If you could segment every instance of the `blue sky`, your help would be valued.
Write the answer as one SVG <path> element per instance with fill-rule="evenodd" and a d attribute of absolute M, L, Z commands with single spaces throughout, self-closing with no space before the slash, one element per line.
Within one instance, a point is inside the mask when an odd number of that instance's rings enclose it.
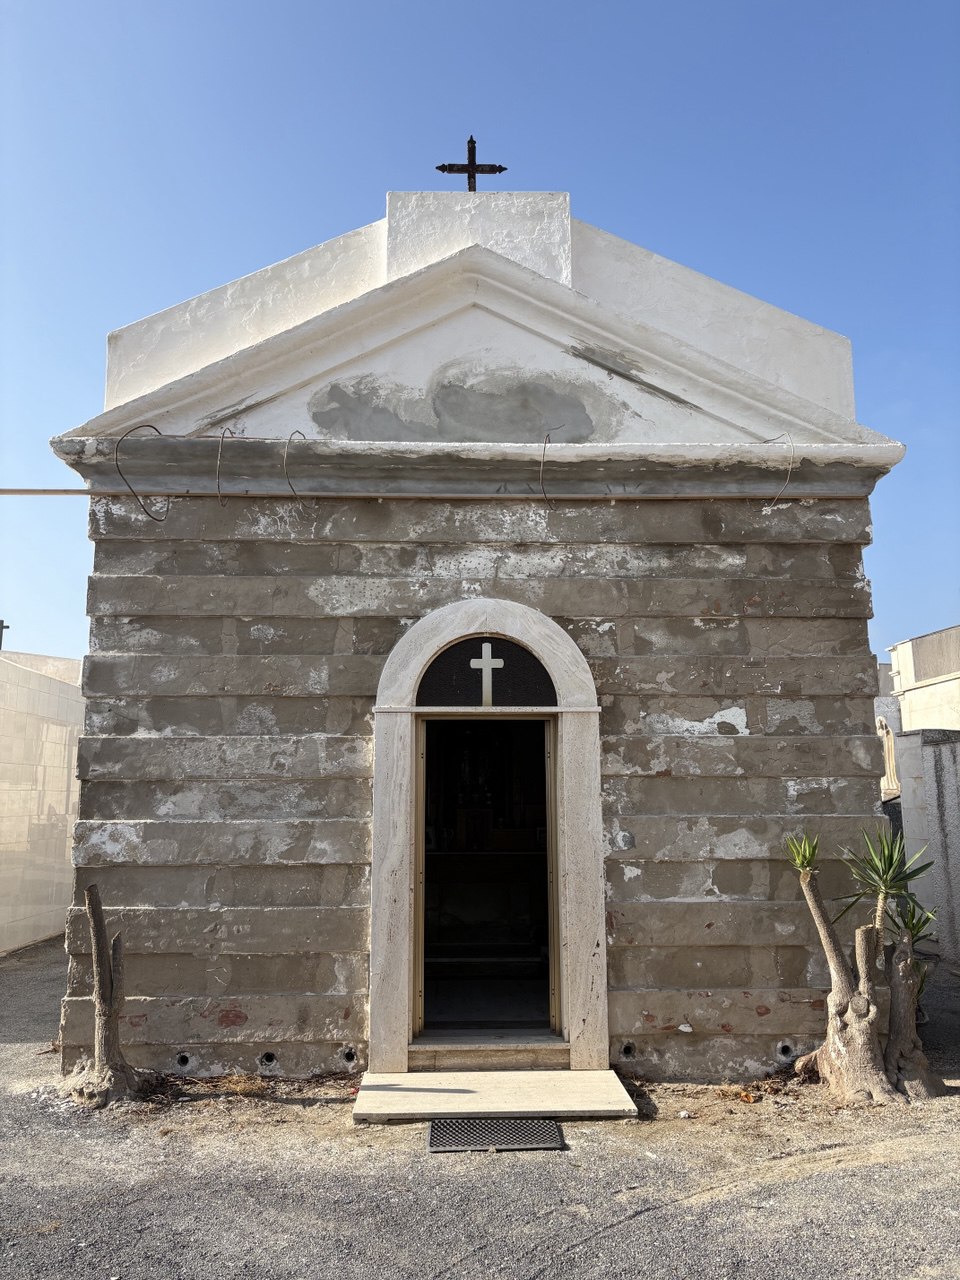
<path fill-rule="evenodd" d="M 844 334 L 853 340 L 859 421 L 908 444 L 907 458 L 874 493 L 875 544 L 866 557 L 875 597 L 874 649 L 960 621 L 957 412 L 960 401 L 960 5 L 954 0 L 680 0 L 628 3 L 338 4 L 201 0 L 161 4 L 6 0 L 0 17 L 3 141 L 0 487 L 73 487 L 79 480 L 48 451 L 47 438 L 84 422 L 101 408 L 106 332 L 382 216 L 386 191 L 454 187 L 433 166 L 460 158 L 468 132 L 479 138 L 480 159 L 509 165 L 495 189 L 568 190 L 575 216 Z M 1 604 L 7 648 L 79 656 L 86 650 L 85 579 L 91 560 L 83 498 L 0 498 Z"/>

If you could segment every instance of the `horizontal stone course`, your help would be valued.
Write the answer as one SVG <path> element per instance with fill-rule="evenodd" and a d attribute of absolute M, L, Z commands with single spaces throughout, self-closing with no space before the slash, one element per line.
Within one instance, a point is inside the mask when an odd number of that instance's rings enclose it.
<path fill-rule="evenodd" d="M 732 698 L 753 695 L 800 697 L 833 696 L 877 696 L 876 661 L 868 655 L 860 657 L 775 658 L 656 656 L 591 659 L 590 665 L 599 694 L 626 695 L 722 696 Z"/>
<path fill-rule="evenodd" d="M 340 907 L 222 908 L 216 910 L 124 908 L 105 908 L 108 932 L 122 932 L 125 952 L 182 952 L 195 955 L 318 954 L 364 951 L 368 949 L 369 911 L 363 908 Z M 72 907 L 67 913 L 67 949 L 71 953 L 89 951 L 89 927 L 85 911 Z"/>
<path fill-rule="evenodd" d="M 372 734 L 374 696 L 335 695 L 328 697 L 240 696 L 225 694 L 206 696 L 154 696 L 87 697 L 85 727 L 87 734 L 108 736 L 125 735 L 220 736 L 230 734 L 285 734 L 325 732 L 359 736 Z"/>
<path fill-rule="evenodd" d="M 839 543 L 820 548 L 806 544 L 712 544 L 636 543 L 619 540 L 600 543 L 558 544 L 530 543 L 412 543 L 403 539 L 382 543 L 160 542 L 153 540 L 100 541 L 95 552 L 94 573 L 105 576 L 157 575 L 162 576 L 225 575 L 247 577 L 283 575 L 477 579 L 623 578 L 660 577 L 763 578 L 861 582 L 860 546 Z"/>
<path fill-rule="evenodd" d="M 813 1050 L 824 1039 L 822 1026 L 812 1033 L 783 1035 L 767 1030 L 765 1034 L 721 1033 L 714 1035 L 673 1031 L 643 1036 L 610 1036 L 610 1060 L 625 1074 L 637 1073 L 642 1080 L 653 1081 L 679 1080 L 717 1084 L 737 1080 L 733 1097 L 737 1096 L 745 1083 L 791 1065 L 796 1056 Z M 629 1056 L 623 1051 L 629 1047 Z"/>
<path fill-rule="evenodd" d="M 534 542 L 557 543 L 603 542 L 623 539 L 625 530 L 632 541 L 686 543 L 753 542 L 869 543 L 873 532 L 867 500 L 822 498 L 777 502 L 758 520 L 756 501 L 686 499 L 628 503 L 543 501 L 459 501 L 306 499 L 302 505 L 293 499 L 234 499 L 221 508 L 215 497 L 172 498 L 169 517 L 161 524 L 151 521 L 132 498 L 95 497 L 90 506 L 91 538 L 100 538 L 227 541 L 390 542 L 402 528 L 406 542 Z"/>
<path fill-rule="evenodd" d="M 654 911 L 659 900 L 674 899 L 798 901 L 803 899 L 798 875 L 786 858 L 752 859 L 715 859 L 705 856 L 695 861 L 657 861 L 641 858 L 609 859 L 605 868 L 608 901 L 614 903 L 649 902 Z M 849 870 L 841 860 L 826 855 L 821 858 L 818 870 L 818 881 L 822 893 L 828 900 L 854 892 L 854 883 Z"/>
<path fill-rule="evenodd" d="M 876 777 L 804 778 L 618 777 L 603 778 L 604 813 L 606 822 L 629 815 L 673 814 L 682 818 L 701 816 L 740 815 L 748 817 L 757 813 L 774 813 L 810 820 L 803 825 L 817 827 L 821 816 L 847 815 L 858 818 L 876 813 L 878 802 Z"/>
<path fill-rule="evenodd" d="M 162 995 L 177 996 L 185 994 L 217 996 L 287 994 L 291 993 L 367 996 L 369 977 L 367 952 L 350 952 L 338 954 L 240 955 L 197 956 L 180 953 L 159 954 L 128 952 L 125 956 L 125 983 L 128 991 L 140 997 Z M 71 957 L 68 975 L 68 994 L 72 996 L 92 995 L 92 959 L 88 953 L 76 953 Z"/>
<path fill-rule="evenodd" d="M 364 1037 L 366 1020 L 365 997 L 356 995 L 270 995 L 217 998 L 204 996 L 158 997 L 127 997 L 120 1019 L 121 1039 L 126 1044 L 159 1042 L 186 1045 L 215 1039 L 219 1043 L 268 1039 L 289 1042 L 339 1040 L 354 1035 Z M 69 997 L 63 1001 L 62 1035 L 67 1043 L 90 1043 L 93 1030 L 93 999 Z"/>
<path fill-rule="evenodd" d="M 604 737 L 631 736 L 641 740 L 658 735 L 679 735 L 689 739 L 750 735 L 875 737 L 875 717 L 873 697 L 844 698 L 832 694 L 804 698 L 751 695 L 728 696 L 624 695 L 602 694 L 601 699 L 601 733 Z"/>
<path fill-rule="evenodd" d="M 826 992 L 808 988 L 738 989 L 706 987 L 699 990 L 670 990 L 610 991 L 609 996 L 610 1033 L 614 1036 L 642 1036 L 668 1032 L 684 1034 L 776 1034 L 815 1035 L 823 1029 L 826 1016 Z"/>
<path fill-rule="evenodd" d="M 233 867 L 121 865 L 78 868 L 75 885 L 74 906 L 83 906 L 83 892 L 88 885 L 97 884 L 104 906 L 113 908 L 200 909 L 215 910 L 225 907 L 315 907 L 324 908 L 355 907 L 370 908 L 370 867 L 339 864 L 309 864 L 300 866 L 251 866 Z"/>
<path fill-rule="evenodd" d="M 804 830 L 820 836 L 822 856 L 830 860 L 841 848 L 859 845 L 861 829 L 871 830 L 877 826 L 876 795 L 871 791 L 870 806 L 862 812 L 848 815 L 829 813 L 808 816 L 770 811 L 735 815 L 703 814 L 608 813 L 605 834 L 607 862 L 616 859 L 663 861 L 696 864 L 705 859 L 732 861 L 743 860 L 787 864 L 783 846 L 786 835 L 798 835 Z"/>
<path fill-rule="evenodd" d="M 82 819 L 119 820 L 155 819 L 186 820 L 259 819 L 263 821 L 320 818 L 369 818 L 372 804 L 371 781 L 338 779 L 295 782 L 240 781 L 224 782 L 188 779 L 182 782 L 85 782 L 81 788 L 78 817 Z"/>
<path fill-rule="evenodd" d="M 606 777 L 787 777 L 857 776 L 878 777 L 882 774 L 882 744 L 875 733 L 868 737 L 846 737 L 698 736 L 667 735 L 606 737 L 602 740 L 601 774 Z"/>
<path fill-rule="evenodd" d="M 357 654 L 386 656 L 413 620 L 409 618 L 385 617 L 338 618 L 306 617 L 179 616 L 173 614 L 132 616 L 110 615 L 91 618 L 91 653 L 176 655 L 180 656 Z M 747 656 L 861 656 L 870 654 L 866 619 L 724 618 L 696 616 L 676 618 L 570 618 L 558 616 L 553 619 L 569 633 L 587 658 L 658 654 L 684 656 L 720 654 Z"/>
<path fill-rule="evenodd" d="M 297 821 L 257 818 L 246 820 L 223 818 L 213 821 L 115 821 L 89 820 L 77 822 L 75 830 L 74 863 L 79 867 L 108 867 L 115 864 L 155 866 L 244 866 L 297 865 L 302 863 L 364 865 L 370 862 L 370 823 L 365 819 L 331 818 Z"/>
<path fill-rule="evenodd" d="M 759 578 L 578 578 L 522 579 L 473 577 L 444 579 L 428 575 L 418 578 L 266 576 L 243 577 L 199 576 L 92 576 L 89 581 L 88 612 L 92 615 L 232 615 L 332 617 L 422 615 L 459 600 L 486 597 L 525 603 L 550 616 L 619 618 L 625 616 L 696 616 L 871 617 L 870 596 L 865 584 Z"/>
<path fill-rule="evenodd" d="M 830 985 L 827 969 L 820 948 L 809 945 L 779 946 L 766 945 L 754 947 L 742 940 L 740 945 L 701 946 L 695 945 L 673 946 L 611 946 L 608 950 L 608 983 L 612 990 L 670 989 L 712 983 L 722 987 L 765 988 L 816 986 Z"/>
<path fill-rule="evenodd" d="M 145 696 L 227 696 L 317 698 L 325 695 L 374 697 L 384 658 L 367 656 L 305 657 L 285 656 L 163 657 L 98 654 L 89 656 L 84 663 L 84 691 L 87 697 Z M 736 698 L 753 695 L 805 698 L 821 696 L 875 696 L 877 679 L 875 662 L 853 657 L 760 659 L 734 656 L 705 658 L 647 656 L 589 660 L 599 695 L 703 696 Z"/>
<path fill-rule="evenodd" d="M 623 947 L 677 946 L 683 944 L 694 946 L 725 946 L 741 944 L 748 938 L 753 946 L 794 946 L 809 945 L 815 941 L 815 933 L 806 903 L 796 902 L 703 902 L 686 900 L 660 902 L 654 907 L 647 903 L 607 903 L 608 945 Z"/>
<path fill-rule="evenodd" d="M 306 733 L 300 735 L 218 736 L 175 738 L 83 737 L 79 744 L 79 778 L 102 780 L 172 780 L 289 778 L 294 779 L 343 778 L 367 778 L 372 776 L 372 741 L 368 738 Z"/>
<path fill-rule="evenodd" d="M 165 657 L 116 655 L 90 655 L 84 662 L 83 689 L 87 697 L 124 695 L 129 694 L 198 697 L 228 695 L 319 698 L 325 695 L 374 697 L 383 663 L 383 658 L 353 655 L 308 658 L 284 656 Z"/>
<path fill-rule="evenodd" d="M 342 1039 L 330 1041 L 287 1041 L 279 1039 L 225 1041 L 213 1039 L 219 1029 L 212 1027 L 210 1031 L 211 1040 L 205 1043 L 193 1042 L 186 1046 L 168 1042 L 124 1045 L 124 1055 L 130 1065 L 159 1071 L 175 1076 L 216 1077 L 226 1075 L 256 1075 L 293 1079 L 304 1079 L 327 1073 L 361 1073 L 367 1066 L 367 1040 L 347 1032 Z M 64 1043 L 61 1054 L 62 1070 L 69 1073 L 81 1057 L 91 1055 L 92 1045 Z M 263 1065 L 263 1054 L 272 1054 L 272 1063 L 268 1068 Z M 181 1063 L 181 1057 L 186 1057 L 186 1064 Z"/>

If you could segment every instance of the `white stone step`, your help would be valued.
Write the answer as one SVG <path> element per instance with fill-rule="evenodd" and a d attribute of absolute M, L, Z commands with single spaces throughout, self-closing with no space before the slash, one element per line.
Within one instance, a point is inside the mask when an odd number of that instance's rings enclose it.
<path fill-rule="evenodd" d="M 636 1116 L 637 1110 L 614 1071 L 533 1070 L 507 1071 L 420 1071 L 412 1073 L 365 1073 L 353 1111 L 354 1122 L 383 1123 L 469 1116 L 539 1116 L 557 1118 L 623 1118 Z"/>

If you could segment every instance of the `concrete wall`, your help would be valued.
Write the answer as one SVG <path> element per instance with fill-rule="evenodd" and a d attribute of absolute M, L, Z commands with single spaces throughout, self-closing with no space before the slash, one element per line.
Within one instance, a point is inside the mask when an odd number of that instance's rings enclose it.
<path fill-rule="evenodd" d="M 68 660 L 6 652 L 0 656 L 0 953 L 61 933 L 71 896 L 70 836 L 76 815 L 79 786 L 75 778 L 77 746 L 83 719 L 83 700 L 78 686 L 44 673 L 51 669 L 69 675 Z M 79 679 L 79 662 L 73 664 Z"/>
<path fill-rule="evenodd" d="M 934 864 L 927 876 L 917 882 L 916 891 L 921 901 L 937 915 L 936 931 L 942 956 L 953 963 L 960 961 L 960 731 L 925 729 L 896 735 L 897 757 L 902 789 L 901 798 L 905 842 L 908 857 L 925 848 L 925 858 L 932 859 Z"/>
<path fill-rule="evenodd" d="M 811 1045 L 822 1029 L 824 968 L 805 906 L 780 850 L 786 831 L 820 830 L 827 850 L 852 840 L 876 811 L 881 760 L 873 713 L 877 674 L 865 633 L 870 603 L 860 564 L 870 519 L 866 501 L 807 500 L 764 508 L 752 501 L 559 502 L 310 500 L 175 499 L 164 524 L 150 523 L 130 500 L 95 499 L 91 517 L 98 548 L 88 603 L 93 629 L 84 687 L 89 700 L 77 849 L 76 902 L 91 879 L 99 883 L 109 918 L 123 927 L 128 960 L 126 1032 L 131 1060 L 184 1071 L 256 1070 L 265 1051 L 287 1075 L 363 1064 L 366 1046 L 371 790 L 371 709 L 384 657 L 412 621 L 451 601 L 490 595 L 532 605 L 560 622 L 590 661 L 601 702 L 612 1056 L 651 1074 L 720 1076 L 769 1067 L 782 1051 Z M 64 1062 L 69 1066 L 90 1036 L 88 943 L 79 910 L 69 926 L 70 973 L 63 1028 Z M 826 861 L 824 892 L 838 885 L 838 864 Z"/>

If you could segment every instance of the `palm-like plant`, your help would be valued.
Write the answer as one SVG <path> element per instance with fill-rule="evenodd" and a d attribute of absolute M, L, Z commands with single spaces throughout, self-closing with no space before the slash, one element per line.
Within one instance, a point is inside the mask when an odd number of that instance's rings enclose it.
<path fill-rule="evenodd" d="M 909 932 L 913 945 L 925 940 L 935 938 L 930 926 L 936 921 L 936 915 L 919 904 L 913 894 L 896 899 L 894 910 L 887 909 L 886 918 L 898 936 L 904 930 Z"/>
<path fill-rule="evenodd" d="M 803 832 L 800 836 L 788 835 L 785 839 L 786 850 L 791 863 L 798 872 L 805 872 L 816 873 L 816 862 L 819 850 L 819 835 L 811 836 Z"/>
<path fill-rule="evenodd" d="M 873 839 L 862 829 L 865 852 L 858 853 L 848 848 L 840 850 L 859 890 L 846 899 L 847 904 L 835 919 L 839 919 L 864 898 L 875 899 L 874 921 L 878 953 L 882 947 L 883 930 L 889 900 L 911 902 L 917 910 L 922 910 L 911 888 L 912 882 L 927 871 L 934 864 L 929 861 L 918 866 L 918 862 L 926 847 L 907 859 L 902 833 L 894 834 L 883 828 L 878 828 Z"/>

